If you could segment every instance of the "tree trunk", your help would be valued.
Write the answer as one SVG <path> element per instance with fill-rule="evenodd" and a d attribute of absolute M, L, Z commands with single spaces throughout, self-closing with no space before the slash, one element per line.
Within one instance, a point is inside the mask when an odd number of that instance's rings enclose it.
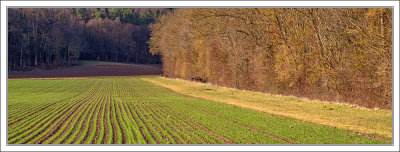
<path fill-rule="evenodd" d="M 23 50 L 21 46 L 20 51 L 20 60 L 19 67 L 24 67 L 22 66 L 23 64 Z"/>
<path fill-rule="evenodd" d="M 384 37 L 387 35 L 385 35 L 384 24 L 384 16 L 385 18 L 384 13 L 386 12 L 382 12 L 380 20 L 381 26 L 380 27 L 380 31 L 382 38 L 381 44 L 383 48 L 385 45 L 385 41 Z"/>
<path fill-rule="evenodd" d="M 28 41 L 27 52 L 28 50 L 27 55 L 27 61 L 24 63 L 27 64 L 28 68 L 30 65 L 30 54 L 31 56 L 30 51 L 31 53 L 30 48 L 30 41 L 29 32 L 28 30 L 27 35 L 28 40 L 26 41 Z"/>

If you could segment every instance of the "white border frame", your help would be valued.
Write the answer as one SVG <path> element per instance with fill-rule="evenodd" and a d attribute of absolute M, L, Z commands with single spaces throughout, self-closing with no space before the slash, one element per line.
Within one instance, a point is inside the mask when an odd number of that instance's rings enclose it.
<path fill-rule="evenodd" d="M 399 1 L 339 1 L 261 1 L 99 1 L 95 2 L 91 1 L 16 1 L 1 1 L 1 139 L 1 151 L 90 151 L 188 151 L 192 150 L 201 151 L 324 151 L 322 150 L 336 151 L 399 151 L 399 74 Z M 394 15 L 393 30 L 394 32 L 393 37 L 394 43 L 393 58 L 394 62 L 393 71 L 394 69 L 393 82 L 394 100 L 393 105 L 394 109 L 393 113 L 394 125 L 394 139 L 393 146 L 304 146 L 218 146 L 91 146 L 35 146 L 7 146 L 6 131 L 7 127 L 6 116 L 6 106 L 7 96 L 6 92 L 7 76 L 7 56 L 6 52 L 7 48 L 6 40 L 7 6 L 14 6 L 44 7 L 49 6 L 95 6 L 99 7 L 124 6 L 131 6 L 138 7 L 145 6 L 162 7 L 169 6 L 173 7 L 196 6 L 208 7 L 215 6 L 230 6 L 234 7 L 247 6 L 264 6 L 268 7 L 281 6 L 297 6 L 301 7 L 318 6 L 336 6 L 340 7 L 363 6 L 393 6 Z"/>

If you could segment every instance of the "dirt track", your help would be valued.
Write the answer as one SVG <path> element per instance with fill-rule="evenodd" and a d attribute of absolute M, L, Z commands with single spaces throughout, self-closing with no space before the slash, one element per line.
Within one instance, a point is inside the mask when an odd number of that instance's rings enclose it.
<path fill-rule="evenodd" d="M 90 77 L 113 76 L 131 76 L 154 75 L 158 75 L 162 74 L 162 68 L 157 66 L 135 65 L 87 65 L 85 66 L 78 66 L 66 68 L 61 68 L 49 70 L 36 70 L 31 72 L 27 72 L 9 71 L 8 76 L 9 79 L 18 78 L 46 78 L 69 77 Z"/>

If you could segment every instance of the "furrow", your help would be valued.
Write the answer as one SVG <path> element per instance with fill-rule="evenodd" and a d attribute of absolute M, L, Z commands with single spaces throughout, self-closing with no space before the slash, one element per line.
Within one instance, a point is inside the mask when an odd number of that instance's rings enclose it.
<path fill-rule="evenodd" d="M 225 143 L 230 144 L 234 144 L 234 142 L 226 138 L 225 137 L 218 134 L 212 131 L 198 123 L 178 113 L 177 113 L 172 109 L 161 103 L 160 103 L 161 105 L 170 110 L 177 115 L 190 122 L 207 132 L 217 137 L 225 142 Z"/>
<path fill-rule="evenodd" d="M 293 144 L 295 144 L 294 143 L 286 139 L 283 139 L 285 138 L 289 138 L 290 139 L 289 137 L 284 137 L 286 136 L 280 135 L 274 135 L 273 133 L 269 133 L 264 130 L 265 131 L 259 130 L 254 128 L 249 126 L 250 125 L 246 125 L 243 123 L 239 123 L 238 121 L 234 121 L 230 119 L 226 118 L 223 117 L 218 115 L 205 110 L 198 107 L 195 107 L 182 102 L 180 103 L 193 108 L 203 112 L 209 114 L 218 118 L 226 120 L 230 122 L 241 126 L 248 129 L 258 132 L 271 137 L 282 141 L 286 143 Z M 283 136 L 283 138 L 280 137 L 278 136 Z M 292 138 L 291 140 L 293 140 Z M 299 142 L 298 140 L 297 142 Z"/>
<path fill-rule="evenodd" d="M 146 144 L 150 143 L 150 140 L 148 136 L 146 136 L 145 129 L 143 129 L 143 122 L 141 122 L 141 120 L 138 114 L 137 109 L 137 108 L 134 103 L 130 103 L 128 107 L 130 108 L 130 112 L 132 115 L 132 117 L 137 125 L 138 125 L 138 128 L 140 132 L 140 134 L 144 139 L 144 143 L 140 143 L 140 142 L 139 140 L 139 144 Z"/>
<path fill-rule="evenodd" d="M 109 92 L 107 93 L 106 108 L 105 110 L 106 114 L 106 125 L 107 123 L 106 128 L 107 128 L 106 131 L 105 141 L 104 143 L 106 144 L 110 144 L 115 143 L 112 141 L 116 138 L 113 137 L 116 137 L 113 127 L 112 123 L 110 122 L 112 122 L 110 118 L 111 113 L 109 112 L 111 112 L 110 108 L 111 110 L 111 96 L 112 96 L 111 92 Z M 111 83 L 110 87 L 112 85 Z"/>
<path fill-rule="evenodd" d="M 95 108 L 96 104 L 95 102 L 91 101 L 89 106 L 90 106 L 85 112 L 83 115 L 83 117 L 80 121 L 79 119 L 79 123 L 77 123 L 77 128 L 74 129 L 71 136 L 68 136 L 72 138 L 67 138 L 62 141 L 63 144 L 79 144 L 82 139 L 82 138 L 85 134 L 84 132 L 85 128 L 89 122 L 88 120 L 90 116 L 91 110 Z"/>
<path fill-rule="evenodd" d="M 62 134 L 56 139 L 55 139 L 53 143 L 55 144 L 66 143 L 68 139 L 72 139 L 73 138 L 69 138 L 75 133 L 73 132 L 79 131 L 79 129 L 82 125 L 82 119 L 85 119 L 82 117 L 85 117 L 87 112 L 90 110 L 88 110 L 93 104 L 93 102 L 85 102 L 84 109 L 85 110 L 79 111 L 78 116 L 75 117 L 72 123 L 69 124 L 69 126 L 73 126 L 68 129 L 63 130 Z"/>
<path fill-rule="evenodd" d="M 123 107 L 127 113 L 128 119 L 129 117 L 130 123 L 131 121 L 133 125 L 134 124 L 132 127 L 133 133 L 136 138 L 135 139 L 135 143 L 142 144 L 146 143 L 145 139 L 144 138 L 142 133 L 140 132 L 139 125 L 137 122 L 137 121 L 127 102 L 124 102 L 121 104 L 125 105 Z"/>
<path fill-rule="evenodd" d="M 171 117 L 175 119 L 186 126 L 190 126 L 186 128 L 190 128 L 189 134 L 190 134 L 200 140 L 201 138 L 202 143 L 204 143 L 211 144 L 216 142 L 216 140 L 213 140 L 206 136 L 207 135 L 211 135 L 213 137 L 212 135 L 201 129 L 195 125 L 191 123 L 189 125 L 189 121 L 186 120 L 181 117 L 177 116 L 176 114 L 171 112 L 171 111 L 166 109 L 166 108 L 161 106 L 161 103 L 157 102 L 153 103 L 154 108 L 155 107 L 158 107 L 154 113 L 157 118 L 159 118 L 155 120 L 162 120 L 159 122 L 170 122 L 164 118 Z M 194 132 L 197 132 L 195 135 Z"/>
<path fill-rule="evenodd" d="M 62 119 L 59 117 L 56 119 L 61 119 L 59 122 L 58 120 L 55 126 L 53 125 L 47 129 L 51 129 L 48 133 L 44 132 L 41 134 L 44 134 L 44 137 L 35 142 L 34 141 L 38 138 L 34 138 L 29 141 L 30 142 L 34 142 L 36 144 L 40 144 L 44 141 L 46 140 L 60 129 L 64 124 L 69 125 L 65 123 L 70 117 L 73 113 L 77 112 L 78 108 L 80 108 L 86 101 L 82 102 L 77 106 L 73 108 L 75 109 L 69 111 L 69 112 L 66 116 L 62 116 Z M 89 98 L 88 100 L 90 100 Z"/>
<path fill-rule="evenodd" d="M 89 128 L 86 133 L 83 139 L 82 143 L 88 144 L 92 143 L 94 137 L 96 133 L 96 129 L 97 130 L 99 129 L 95 126 L 97 126 L 97 122 L 98 120 L 96 119 L 98 115 L 98 111 L 101 106 L 101 102 L 100 101 L 102 100 L 102 96 L 99 96 L 97 93 L 98 97 L 98 98 L 92 101 L 95 102 L 96 106 L 91 114 L 91 118 L 89 120 Z M 102 92 L 101 90 L 100 92 Z"/>
<path fill-rule="evenodd" d="M 56 107 L 54 106 L 46 110 L 42 113 L 25 120 L 25 122 L 22 122 L 18 124 L 14 125 L 14 127 L 9 128 L 9 132 L 11 131 L 16 132 L 19 130 L 29 127 L 34 127 L 43 123 L 54 117 L 56 114 L 60 114 L 61 113 L 68 108 L 70 108 L 74 106 L 80 102 L 80 100 L 85 100 L 91 96 L 83 95 L 81 97 L 84 99 L 75 98 L 70 102 L 63 102 L 60 106 Z M 59 112 L 57 113 L 51 111 L 55 111 L 56 110 Z M 9 137 L 13 137 L 13 133 L 9 134 L 12 135 Z M 92 92 L 88 92 L 89 95 Z M 35 121 L 30 121 L 30 120 L 34 120 Z"/>
<path fill-rule="evenodd" d="M 177 131 L 177 132 L 185 142 L 186 143 L 199 143 L 199 139 L 195 136 L 193 136 L 193 134 L 190 129 L 179 120 L 174 117 L 169 117 L 173 119 L 167 120 L 166 121 L 164 116 L 160 116 L 161 113 L 165 113 L 160 111 L 154 111 L 156 110 L 160 110 L 157 108 L 159 108 L 158 106 L 154 106 L 153 104 L 146 106 L 148 108 L 144 110 L 146 110 L 150 111 L 152 113 L 151 117 L 153 118 L 151 119 L 156 119 L 157 123 L 160 123 L 160 121 L 165 122 L 169 122 L 175 127 L 171 129 L 173 129 Z M 181 128 L 183 126 L 185 128 L 187 129 L 185 130 Z M 153 108 L 150 108 L 151 107 Z M 189 130 L 191 131 L 188 131 Z"/>
<path fill-rule="evenodd" d="M 149 121 L 149 117 L 145 118 L 144 119 L 145 115 L 152 115 L 147 111 L 142 111 L 147 109 L 143 108 L 143 104 L 140 104 L 143 102 L 139 101 L 136 105 L 138 105 L 135 107 L 137 107 L 139 111 L 136 111 L 138 116 L 140 117 L 138 117 L 143 124 L 142 125 L 147 129 L 143 129 L 145 130 L 147 136 L 148 136 L 150 135 L 149 139 L 151 144 L 152 143 L 160 143 L 157 138 L 155 134 L 154 130 L 153 130 L 149 127 L 150 125 L 148 121 Z M 141 107 L 138 107 L 139 106 Z"/>
<path fill-rule="evenodd" d="M 67 105 L 62 109 L 56 113 L 57 112 L 49 112 L 50 116 L 41 116 L 41 119 L 35 119 L 37 120 L 35 124 L 35 122 L 30 123 L 34 125 L 30 126 L 31 125 L 23 126 L 20 127 L 24 127 L 18 130 L 15 130 L 13 134 L 10 134 L 9 138 L 9 142 L 13 143 L 17 141 L 14 141 L 22 138 L 30 137 L 34 134 L 34 136 L 35 134 L 49 126 L 47 125 L 52 123 L 48 123 L 50 122 L 54 123 L 58 118 L 65 114 L 75 106 L 80 103 L 76 103 L 72 105 Z M 56 110 L 58 109 L 54 109 L 54 111 Z"/>
<path fill-rule="evenodd" d="M 96 109 L 97 109 L 100 104 L 98 101 L 98 99 L 101 97 L 97 96 L 93 99 L 90 101 L 93 102 L 94 106 L 94 107 L 89 109 L 88 116 L 86 117 L 85 118 L 84 128 L 81 128 L 81 132 L 79 138 L 74 141 L 75 144 L 84 144 L 87 139 L 93 128 L 93 125 L 95 125 L 93 119 L 95 114 L 94 114 Z M 100 89 L 103 84 L 103 81 L 101 85 L 99 85 L 99 87 Z M 98 93 L 97 91 L 96 93 Z"/>
<path fill-rule="evenodd" d="M 115 123 L 114 125 L 114 120 L 110 120 L 114 118 L 113 115 L 113 105 L 112 107 L 113 103 L 112 104 L 113 100 L 112 102 L 113 98 L 112 100 L 112 94 L 110 94 L 109 103 L 109 110 L 108 108 L 109 114 L 109 119 L 108 119 L 112 129 L 113 134 L 112 141 L 111 143 L 113 144 L 117 144 L 117 131 Z"/>
<path fill-rule="evenodd" d="M 118 134 L 118 142 L 116 143 L 121 144 L 119 143 L 125 144 L 126 142 L 126 134 L 121 123 L 121 121 L 123 121 L 121 117 L 119 117 L 119 115 L 121 111 L 118 111 L 118 109 L 116 105 L 116 102 L 119 102 L 114 100 L 116 99 L 114 99 L 113 102 L 113 116 L 114 116 L 113 118 L 117 125 L 117 131 L 121 133 L 122 134 Z"/>
<path fill-rule="evenodd" d="M 125 110 L 121 104 L 121 102 L 117 101 L 116 106 L 116 107 L 119 112 L 119 118 L 121 118 L 121 123 L 125 132 L 126 138 L 126 144 L 131 144 L 135 143 L 134 138 L 134 137 L 131 125 L 128 120 L 130 118 L 128 118 Z"/>
<path fill-rule="evenodd" d="M 51 136 L 57 132 L 64 124 L 67 125 L 67 120 L 71 120 L 68 118 L 70 118 L 72 114 L 77 112 L 78 108 L 80 108 L 84 103 L 89 102 L 95 97 L 95 94 L 94 94 L 85 100 L 81 102 L 80 102 L 78 106 L 74 107 L 74 109 L 69 112 L 66 116 L 62 116 L 64 117 L 53 127 L 48 128 L 49 129 L 51 128 L 51 130 L 47 133 L 44 132 L 45 136 L 40 139 L 39 140 L 35 142 L 34 141 L 38 139 L 39 138 L 35 138 L 30 141 L 31 142 L 33 142 L 36 144 L 39 144 L 46 140 Z"/>
<path fill-rule="evenodd" d="M 99 144 L 101 143 L 103 138 L 104 138 L 104 125 L 105 125 L 103 120 L 105 103 L 106 95 L 104 93 L 108 90 L 105 90 L 108 87 L 105 87 L 104 91 L 102 93 L 102 97 L 100 102 L 101 102 L 100 108 L 97 115 L 97 116 L 96 133 L 92 143 L 90 144 Z"/>
<path fill-rule="evenodd" d="M 88 102 L 85 103 L 85 104 L 81 106 L 82 108 L 75 114 L 77 115 L 71 116 L 72 119 L 65 128 L 61 128 L 54 136 L 51 137 L 55 137 L 57 138 L 50 139 L 45 142 L 45 143 L 60 144 L 60 141 L 64 141 L 64 139 L 68 138 L 72 133 L 73 130 L 77 127 L 78 123 L 78 121 L 82 118 L 84 111 L 87 111 L 89 107 Z"/>
<path fill-rule="evenodd" d="M 69 95 L 69 96 L 64 98 L 55 100 L 56 101 L 48 102 L 48 104 L 35 104 L 35 106 L 27 106 L 29 107 L 22 110 L 18 110 L 18 112 L 14 115 L 9 115 L 8 119 L 16 119 L 14 120 L 22 119 L 26 119 L 30 117 L 26 115 L 32 115 L 32 113 L 37 113 L 39 111 L 43 110 L 43 108 L 37 108 L 39 107 L 46 106 L 45 108 L 52 104 L 57 103 L 60 101 L 65 101 L 69 100 L 73 98 L 75 98 L 77 97 L 73 95 Z M 78 93 L 76 89 L 75 88 L 73 93 L 64 93 L 61 95 L 59 96 L 63 96 L 65 94 L 73 94 Z M 64 89 L 68 89 L 70 86 L 66 85 L 68 86 L 64 86 Z M 74 83 L 71 83 L 71 84 L 73 88 Z"/>

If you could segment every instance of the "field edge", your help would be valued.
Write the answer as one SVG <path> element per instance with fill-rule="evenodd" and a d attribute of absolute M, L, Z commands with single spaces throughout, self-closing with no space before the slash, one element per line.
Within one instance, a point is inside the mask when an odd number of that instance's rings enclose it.
<path fill-rule="evenodd" d="M 214 101 L 215 102 L 220 102 L 264 112 L 270 114 L 287 117 L 318 125 L 320 125 L 343 129 L 350 132 L 365 136 L 387 141 L 392 141 L 392 127 L 390 126 L 390 133 L 388 126 L 382 126 L 381 122 L 379 123 L 370 118 L 377 115 L 374 114 L 378 114 L 378 118 L 373 119 L 385 119 L 387 124 L 387 117 L 390 117 L 390 125 L 392 124 L 392 111 L 377 109 L 369 109 L 360 107 L 356 107 L 348 104 L 337 103 L 315 100 L 308 100 L 290 96 L 274 95 L 262 93 L 223 87 L 213 85 L 204 83 L 194 82 L 174 78 L 154 77 L 139 77 L 143 80 L 163 87 L 180 94 L 191 97 Z M 273 104 L 271 101 L 262 103 L 256 103 L 255 99 L 248 96 L 255 94 L 262 97 L 281 98 L 290 100 L 294 100 L 281 105 L 278 103 Z M 319 107 L 326 107 L 322 110 L 318 111 L 304 111 L 299 108 L 308 106 L 315 107 L 316 104 Z M 345 108 L 347 112 L 338 113 L 323 113 L 331 108 L 333 109 L 340 108 Z M 355 116 L 347 111 L 351 111 L 355 113 L 362 113 Z M 328 119 L 334 116 L 338 116 L 339 113 L 339 119 Z M 227 92 L 234 93 L 226 96 L 222 94 Z M 358 120 L 361 122 L 351 122 L 351 120 Z M 241 97 L 244 96 L 250 97 L 246 99 Z M 307 115 L 315 115 L 311 117 L 307 117 Z M 291 102 L 295 105 L 290 106 Z M 363 117 L 363 114 L 369 114 Z M 343 118 L 347 118 L 345 122 Z M 300 107 L 294 107 L 300 105 Z M 213 90 L 214 92 L 208 91 Z"/>

